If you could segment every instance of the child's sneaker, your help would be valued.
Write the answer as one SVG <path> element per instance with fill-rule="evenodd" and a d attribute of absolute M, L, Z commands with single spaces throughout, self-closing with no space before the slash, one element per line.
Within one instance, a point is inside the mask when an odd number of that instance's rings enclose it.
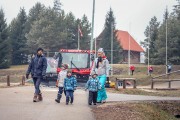
<path fill-rule="evenodd" d="M 92 105 L 90 102 L 89 105 Z"/>
<path fill-rule="evenodd" d="M 96 105 L 96 103 L 93 104 Z"/>

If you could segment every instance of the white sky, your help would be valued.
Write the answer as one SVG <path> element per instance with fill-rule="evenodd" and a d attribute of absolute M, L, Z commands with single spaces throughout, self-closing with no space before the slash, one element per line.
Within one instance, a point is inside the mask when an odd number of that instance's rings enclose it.
<path fill-rule="evenodd" d="M 135 38 L 137 42 L 143 41 L 145 37 L 144 34 L 145 29 L 149 22 L 152 17 L 155 16 L 158 18 L 158 21 L 162 21 L 164 12 L 167 5 L 168 7 L 169 12 L 172 12 L 173 7 L 171 7 L 177 3 L 175 0 L 95 0 L 96 2 L 95 8 L 95 12 L 94 37 L 98 36 L 99 34 L 102 30 L 104 26 L 105 21 L 105 17 L 110 8 L 111 7 L 114 13 L 114 15 L 116 19 L 116 28 L 120 30 L 130 31 L 128 32 Z M 5 13 L 5 17 L 7 21 L 8 25 L 10 23 L 12 19 L 16 17 L 19 12 L 20 8 L 20 7 L 24 7 L 27 13 L 32 6 L 34 6 L 36 2 L 40 2 L 46 6 L 46 7 L 50 6 L 53 7 L 53 1 L 55 0 L 0 0 L 0 7 L 2 7 Z M 63 4 L 62 9 L 64 9 L 66 13 L 70 11 L 74 14 L 76 18 L 81 18 L 85 13 L 91 23 L 92 17 L 92 7 L 93 0 L 61 0 L 59 1 Z"/>

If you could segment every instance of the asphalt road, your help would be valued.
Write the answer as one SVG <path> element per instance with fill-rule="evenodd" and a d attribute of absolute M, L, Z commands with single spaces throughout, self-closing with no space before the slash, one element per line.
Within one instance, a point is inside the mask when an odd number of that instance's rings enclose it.
<path fill-rule="evenodd" d="M 41 102 L 33 103 L 32 100 L 34 89 L 33 87 L 14 87 L 12 88 L 1 88 L 0 91 L 0 120 L 94 120 L 94 118 L 91 112 L 91 110 L 87 103 L 87 95 L 85 91 L 81 90 L 76 90 L 75 93 L 75 100 L 73 105 L 65 105 L 65 97 L 64 95 L 60 104 L 56 103 L 54 100 L 56 97 L 57 92 L 57 88 L 54 88 L 42 87 L 42 89 L 44 100 Z"/>
<path fill-rule="evenodd" d="M 64 94 L 60 104 L 57 103 L 53 100 L 56 98 L 57 92 L 57 88 L 41 87 L 41 88 L 43 95 L 44 100 L 41 102 L 33 103 L 32 100 L 34 91 L 34 87 L 32 86 L 28 86 L 26 87 L 20 87 L 4 88 L 0 88 L 0 120 L 94 120 L 93 113 L 92 115 L 91 108 L 88 106 L 87 101 L 88 93 L 81 89 L 77 89 L 75 92 L 75 100 L 73 105 L 65 105 L 65 97 Z M 108 96 L 107 102 L 124 101 L 134 101 L 155 100 L 180 100 L 180 97 L 165 97 L 151 96 L 133 95 L 129 95 L 112 93 L 108 93 L 107 92 Z"/>

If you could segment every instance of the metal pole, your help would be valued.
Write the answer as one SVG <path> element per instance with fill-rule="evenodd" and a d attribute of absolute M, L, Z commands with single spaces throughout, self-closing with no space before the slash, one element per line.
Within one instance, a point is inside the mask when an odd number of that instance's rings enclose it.
<path fill-rule="evenodd" d="M 113 75 L 113 23 L 111 23 L 111 66 L 112 70 L 111 71 L 111 75 Z"/>
<path fill-rule="evenodd" d="M 166 16 L 166 75 L 168 73 L 167 66 L 168 62 L 167 64 L 167 17 L 169 16 Z M 166 7 L 166 13 L 167 11 L 167 5 Z"/>
<path fill-rule="evenodd" d="M 93 40 L 94 26 L 94 20 L 95 6 L 95 0 L 93 0 L 93 6 L 92 19 L 92 23 L 91 36 L 91 40 L 90 49 L 92 52 L 93 48 Z"/>
<path fill-rule="evenodd" d="M 148 46 L 148 70 L 147 68 L 148 72 L 148 76 L 149 74 L 149 51 L 151 38 L 151 30 L 149 26 L 149 33 Z"/>
<path fill-rule="evenodd" d="M 128 46 L 129 44 L 128 48 L 129 46 L 128 53 L 128 67 L 129 65 L 128 72 L 129 76 L 130 74 L 130 23 L 129 26 L 129 37 Z"/>
<path fill-rule="evenodd" d="M 95 53 L 94 58 L 96 58 L 96 53 L 97 47 L 96 49 L 97 45 L 96 44 L 97 42 L 95 37 Z"/>
<path fill-rule="evenodd" d="M 79 33 L 79 24 L 78 27 L 78 51 L 79 49 L 79 38 L 80 40 Z"/>

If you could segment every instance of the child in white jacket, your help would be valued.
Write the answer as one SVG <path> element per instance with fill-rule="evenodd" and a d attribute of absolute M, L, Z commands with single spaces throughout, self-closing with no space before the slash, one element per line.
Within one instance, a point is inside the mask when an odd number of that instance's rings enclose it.
<path fill-rule="evenodd" d="M 62 66 L 62 70 L 59 72 L 58 76 L 57 83 L 59 90 L 57 96 L 58 97 L 54 100 L 58 103 L 60 103 L 60 100 L 62 96 L 62 94 L 64 90 L 64 79 L 66 78 L 67 74 L 68 65 L 67 64 L 63 64 Z"/>

